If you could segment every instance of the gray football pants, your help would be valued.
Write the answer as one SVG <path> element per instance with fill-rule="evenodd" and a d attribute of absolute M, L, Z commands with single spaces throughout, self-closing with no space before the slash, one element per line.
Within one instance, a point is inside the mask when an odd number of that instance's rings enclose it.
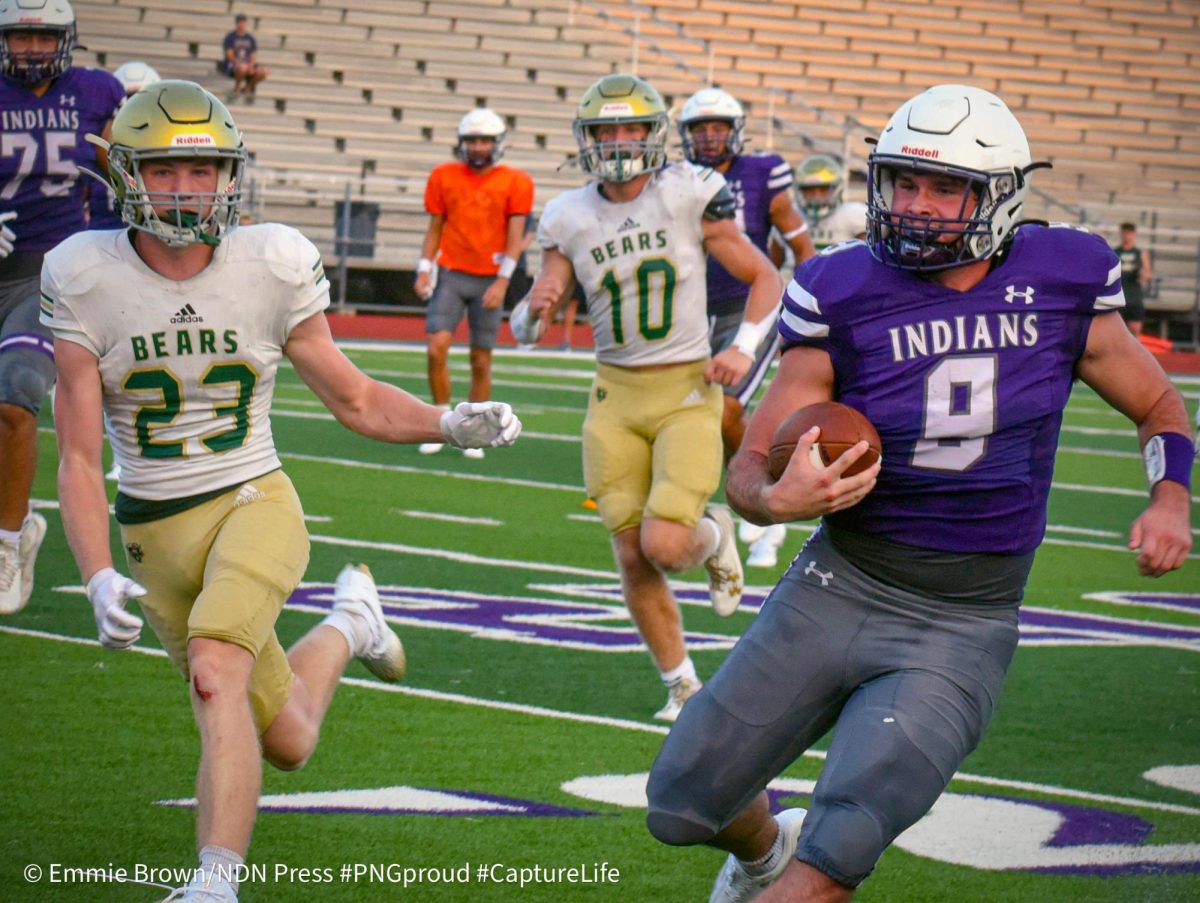
<path fill-rule="evenodd" d="M 796 856 L 852 888 L 868 876 L 888 844 L 930 809 L 968 753 L 977 745 L 991 716 L 1017 642 L 1017 606 L 945 602 L 889 587 L 852 566 L 819 531 L 792 563 L 755 620 L 708 684 L 685 705 L 653 766 L 648 784 L 648 827 L 655 837 L 668 844 L 705 843 L 724 828 L 766 785 L 831 728 L 836 731 L 803 825 Z"/>

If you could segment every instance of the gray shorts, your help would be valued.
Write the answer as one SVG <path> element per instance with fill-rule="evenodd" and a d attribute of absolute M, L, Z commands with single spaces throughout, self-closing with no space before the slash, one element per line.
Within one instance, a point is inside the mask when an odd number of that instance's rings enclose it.
<path fill-rule="evenodd" d="M 770 329 L 758 347 L 753 364 L 741 382 L 735 386 L 722 386 L 725 394 L 736 399 L 743 409 L 747 407 L 760 387 L 777 355 L 780 343 L 776 323 L 779 313 L 778 308 L 770 317 Z M 744 316 L 742 312 L 710 316 L 710 347 L 712 356 L 731 346 Z"/>
<path fill-rule="evenodd" d="M 447 269 L 440 269 L 436 289 L 428 304 L 426 318 L 426 334 L 444 331 L 454 333 L 466 312 L 468 322 L 471 347 L 490 350 L 495 347 L 497 334 L 503 313 L 502 306 L 490 310 L 483 307 L 482 299 L 485 292 L 495 280 L 495 276 L 479 276 Z"/>
<path fill-rule="evenodd" d="M 36 416 L 47 393 L 55 381 L 52 333 L 39 320 L 40 277 L 35 276 L 0 282 L 0 402 L 23 408 Z"/>
<path fill-rule="evenodd" d="M 855 887 L 869 875 L 888 844 L 930 809 L 964 759 L 978 744 L 990 719 L 1017 642 L 1017 603 L 948 602 L 889 587 L 848 563 L 820 530 L 798 555 L 750 627 L 708 684 L 687 703 L 655 762 L 648 785 L 648 827 L 662 841 L 681 844 L 708 842 L 776 776 L 833 727 L 836 732 L 806 815 L 796 855 L 846 886 Z"/>

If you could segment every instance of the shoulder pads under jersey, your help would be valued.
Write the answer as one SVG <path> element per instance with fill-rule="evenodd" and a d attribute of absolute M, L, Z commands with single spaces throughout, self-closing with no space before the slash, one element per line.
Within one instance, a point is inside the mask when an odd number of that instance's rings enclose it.
<path fill-rule="evenodd" d="M 728 184 L 725 184 L 709 202 L 704 211 L 703 215 L 706 220 L 715 221 L 735 218 L 737 203 L 734 195 Z"/>

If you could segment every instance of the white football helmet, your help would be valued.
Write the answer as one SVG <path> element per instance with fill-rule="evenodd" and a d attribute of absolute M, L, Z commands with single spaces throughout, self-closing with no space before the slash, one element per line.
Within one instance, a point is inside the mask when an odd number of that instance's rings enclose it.
<path fill-rule="evenodd" d="M 62 75 L 72 64 L 72 51 L 76 45 L 76 26 L 75 15 L 68 0 L 0 0 L 0 71 L 5 77 L 26 85 L 37 85 Z M 19 58 L 10 53 L 8 39 L 9 32 L 53 32 L 57 37 L 56 51 L 48 56 L 22 54 Z"/>
<path fill-rule="evenodd" d="M 615 74 L 601 78 L 588 89 L 581 100 L 573 126 L 574 135 L 579 149 L 578 163 L 583 171 L 604 181 L 619 182 L 631 181 L 640 175 L 663 166 L 666 162 L 666 139 L 669 123 L 666 107 L 657 91 L 644 80 L 630 75 Z M 623 123 L 644 123 L 648 128 L 646 139 L 636 142 L 598 141 L 593 131 L 597 126 Z"/>
<path fill-rule="evenodd" d="M 503 118 L 487 107 L 480 107 L 468 112 L 460 121 L 457 131 L 458 140 L 455 151 L 457 157 L 470 166 L 480 168 L 494 164 L 503 157 L 507 128 Z M 475 156 L 467 154 L 466 139 L 481 137 L 494 139 L 492 151 L 487 156 Z"/>
<path fill-rule="evenodd" d="M 928 271 L 960 266 L 989 258 L 997 252 L 1015 227 L 1028 190 L 1027 174 L 1033 168 L 1028 143 L 1021 125 L 1001 99 L 986 90 L 964 85 L 938 85 L 907 101 L 892 115 L 869 156 L 868 240 L 876 257 L 886 264 L 909 270 Z M 945 175 L 967 180 L 958 217 L 944 219 L 891 212 L 895 177 L 902 172 Z M 937 240 L 950 233 L 959 237 L 949 244 Z M 973 196 L 975 208 L 967 213 Z"/>
<path fill-rule="evenodd" d="M 143 61 L 128 61 L 114 70 L 113 74 L 124 88 L 127 96 L 131 95 L 144 88 L 159 82 L 161 78 L 155 69 Z"/>
<path fill-rule="evenodd" d="M 744 146 L 745 115 L 742 105 L 730 94 L 718 88 L 705 88 L 692 95 L 685 104 L 680 117 L 679 130 L 686 159 L 695 164 L 707 166 L 716 166 L 740 154 Z M 713 120 L 727 122 L 732 127 L 725 147 L 717 153 L 703 153 L 692 139 L 691 128 L 696 123 Z"/>

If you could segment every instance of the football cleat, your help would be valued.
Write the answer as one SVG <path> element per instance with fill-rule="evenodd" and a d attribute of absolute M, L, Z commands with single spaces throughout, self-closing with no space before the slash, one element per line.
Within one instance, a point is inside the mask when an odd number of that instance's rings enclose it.
<path fill-rule="evenodd" d="M 778 552 L 786 538 L 786 526 L 782 524 L 774 524 L 765 529 L 764 534 L 751 544 L 746 562 L 746 566 L 770 568 L 777 566 Z"/>
<path fill-rule="evenodd" d="M 682 678 L 669 686 L 667 703 L 654 715 L 655 719 L 671 722 L 675 722 L 684 704 L 701 689 L 702 683 L 698 680 L 693 680 L 686 678 Z"/>
<path fill-rule="evenodd" d="M 223 884 L 218 887 L 206 887 L 197 880 L 183 887 L 173 890 L 161 903 L 238 903 L 237 895 L 228 884 Z"/>
<path fill-rule="evenodd" d="M 704 516 L 714 521 L 718 528 L 720 537 L 716 552 L 703 563 L 708 575 L 710 603 L 719 617 L 728 617 L 737 609 L 741 601 L 743 589 L 743 571 L 736 544 L 732 517 L 725 507 L 711 504 L 706 510 Z"/>
<path fill-rule="evenodd" d="M 9 542 L 0 538 L 0 614 L 14 614 L 23 609 L 21 579 L 21 564 L 19 542 Z"/>
<path fill-rule="evenodd" d="M 402 643 L 385 619 L 372 575 L 366 565 L 346 565 L 338 576 L 335 586 L 332 617 L 341 615 L 352 624 L 356 640 L 351 651 L 375 676 L 387 682 L 397 682 L 405 675 L 406 659 Z"/>
<path fill-rule="evenodd" d="M 444 443 L 434 442 L 427 443 L 423 443 L 418 446 L 418 453 L 424 455 L 431 455 L 440 452 L 444 446 Z"/>
<path fill-rule="evenodd" d="M 728 856 L 715 882 L 708 903 L 741 903 L 752 900 L 781 876 L 794 857 L 806 810 L 802 808 L 792 808 L 779 813 L 775 818 L 783 838 L 783 854 L 775 868 L 763 875 L 753 876 L 748 874 L 738 859 L 732 853 Z"/>
<path fill-rule="evenodd" d="M 738 537 L 740 541 L 747 545 L 751 545 L 760 539 L 767 531 L 768 527 L 755 524 L 743 519 L 738 526 Z"/>
<path fill-rule="evenodd" d="M 462 451 L 463 456 L 469 459 L 480 460 L 485 457 L 485 452 L 483 448 L 464 448 Z"/>
<path fill-rule="evenodd" d="M 47 522 L 42 515 L 35 512 L 30 514 L 23 527 L 20 538 L 19 549 L 21 589 L 20 607 L 24 608 L 28 603 L 34 587 L 34 575 L 36 558 L 47 533 Z"/>

